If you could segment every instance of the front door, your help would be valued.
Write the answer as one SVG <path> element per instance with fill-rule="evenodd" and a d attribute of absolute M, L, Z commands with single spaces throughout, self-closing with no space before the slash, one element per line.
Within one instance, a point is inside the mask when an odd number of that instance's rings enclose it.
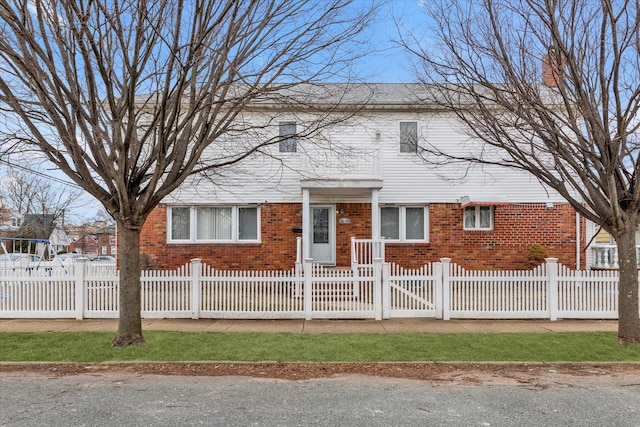
<path fill-rule="evenodd" d="M 335 265 L 335 210 L 333 206 L 311 206 L 311 218 L 312 222 L 310 255 L 314 262 L 332 265 Z"/>

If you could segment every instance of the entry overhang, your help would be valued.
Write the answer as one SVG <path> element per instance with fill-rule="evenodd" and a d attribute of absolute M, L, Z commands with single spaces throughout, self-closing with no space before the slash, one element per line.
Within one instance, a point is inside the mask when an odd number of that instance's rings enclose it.
<path fill-rule="evenodd" d="M 315 194 L 321 193 L 324 194 L 347 195 L 352 194 L 362 194 L 363 190 L 380 190 L 383 186 L 383 181 L 378 179 L 311 179 L 309 180 L 302 180 L 301 183 L 302 190 L 309 190 L 310 193 Z"/>
<path fill-rule="evenodd" d="M 509 205 L 509 203 L 504 196 L 491 195 L 487 196 L 471 196 L 467 195 L 460 198 L 461 208 L 464 208 L 468 206 L 480 205 L 491 206 L 505 206 Z"/>

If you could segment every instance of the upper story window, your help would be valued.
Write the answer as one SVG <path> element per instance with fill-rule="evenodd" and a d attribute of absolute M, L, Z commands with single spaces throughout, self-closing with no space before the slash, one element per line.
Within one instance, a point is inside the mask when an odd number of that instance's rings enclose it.
<path fill-rule="evenodd" d="M 390 241 L 400 241 L 404 242 L 411 241 L 420 241 L 424 242 L 428 241 L 428 208 L 421 206 L 390 206 L 381 208 L 380 223 L 381 236 Z"/>
<path fill-rule="evenodd" d="M 476 205 L 472 206 L 464 207 L 464 230 L 492 230 L 494 222 L 494 210 L 492 206 L 482 205 Z"/>
<path fill-rule="evenodd" d="M 170 207 L 168 213 L 168 241 L 176 243 L 211 242 L 216 243 L 259 242 L 259 216 L 257 207 L 245 206 L 200 206 L 198 207 Z"/>
<path fill-rule="evenodd" d="M 279 146 L 279 152 L 284 153 L 293 153 L 297 152 L 297 127 L 295 122 L 279 122 L 279 135 L 280 139 Z"/>
<path fill-rule="evenodd" d="M 21 223 L 21 219 L 19 218 L 12 218 L 11 221 L 11 226 L 14 227 L 20 227 Z"/>
<path fill-rule="evenodd" d="M 418 137 L 418 131 L 417 122 L 413 121 L 399 122 L 399 133 L 400 153 L 417 153 Z"/>

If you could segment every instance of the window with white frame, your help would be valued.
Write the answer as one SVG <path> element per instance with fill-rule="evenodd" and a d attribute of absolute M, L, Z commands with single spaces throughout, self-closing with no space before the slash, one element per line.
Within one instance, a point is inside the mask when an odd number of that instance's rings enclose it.
<path fill-rule="evenodd" d="M 413 121 L 405 121 L 399 123 L 399 133 L 400 153 L 417 153 L 418 135 L 418 131 L 417 122 Z"/>
<path fill-rule="evenodd" d="M 494 218 L 493 213 L 494 211 L 493 206 L 483 205 L 477 205 L 473 206 L 468 206 L 464 208 L 464 230 L 493 230 Z"/>
<path fill-rule="evenodd" d="M 279 146 L 279 152 L 284 153 L 293 153 L 297 152 L 297 129 L 296 122 L 279 122 L 279 135 L 280 139 Z"/>
<path fill-rule="evenodd" d="M 423 206 L 386 206 L 381 208 L 380 220 L 381 222 L 380 226 L 381 236 L 390 241 L 428 241 L 428 209 Z"/>
<path fill-rule="evenodd" d="M 237 242 L 259 242 L 259 220 L 258 207 L 252 206 L 175 206 L 168 209 L 168 241 L 189 243 L 200 242 L 232 243 Z"/>

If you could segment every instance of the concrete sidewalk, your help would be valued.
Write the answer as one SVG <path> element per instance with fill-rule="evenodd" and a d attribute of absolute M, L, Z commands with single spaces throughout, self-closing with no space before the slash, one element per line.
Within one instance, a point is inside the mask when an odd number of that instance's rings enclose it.
<path fill-rule="evenodd" d="M 618 320 L 564 320 L 551 322 L 547 320 L 453 320 L 445 321 L 433 319 L 411 318 L 378 321 L 372 320 L 242 320 L 220 319 L 143 319 L 143 330 L 155 330 L 197 332 L 269 332 L 292 333 L 374 333 L 378 334 L 391 333 L 491 333 L 562 332 L 617 331 Z M 68 332 L 91 331 L 117 331 L 117 319 L 95 320 L 44 319 L 40 320 L 28 319 L 1 319 L 0 324 L 0 332 Z"/>

